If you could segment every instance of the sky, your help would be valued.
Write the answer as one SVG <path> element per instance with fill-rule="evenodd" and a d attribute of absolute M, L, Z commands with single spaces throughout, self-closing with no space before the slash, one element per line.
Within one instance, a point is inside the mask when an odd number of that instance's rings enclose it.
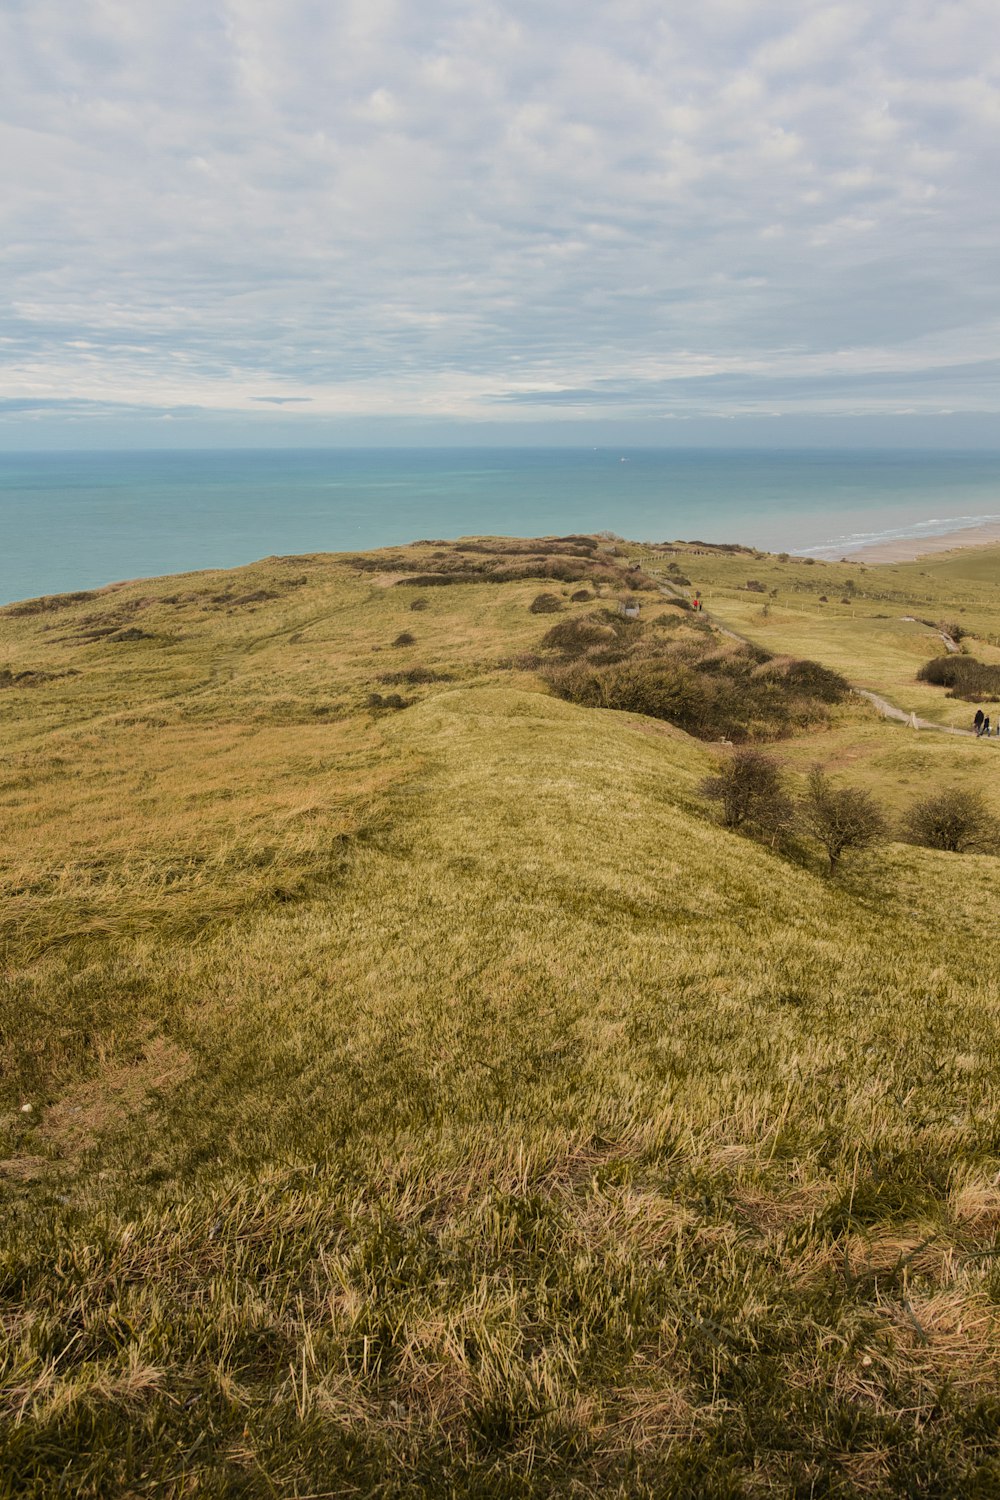
<path fill-rule="evenodd" d="M 1000 13 L 996 1 L 614 0 L 0 0 L 0 448 L 468 442 L 813 442 L 1000 445 Z"/>

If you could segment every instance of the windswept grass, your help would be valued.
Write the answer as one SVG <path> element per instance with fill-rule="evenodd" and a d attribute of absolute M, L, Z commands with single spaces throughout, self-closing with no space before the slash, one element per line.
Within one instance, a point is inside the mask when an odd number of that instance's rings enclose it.
<path fill-rule="evenodd" d="M 22 1496 L 533 1496 L 990 1496 L 1000 1483 L 997 1064 L 1000 1060 L 994 860 L 898 845 L 833 882 L 719 827 L 698 794 L 715 752 L 664 722 L 556 700 L 519 660 L 537 654 L 548 622 L 530 614 L 538 579 L 427 589 L 428 610 L 410 613 L 406 590 L 335 560 L 300 559 L 212 580 L 213 594 L 276 594 L 242 606 L 188 604 L 177 645 L 96 642 L 82 648 L 92 701 L 73 678 L 46 682 L 2 703 L 14 756 L 4 787 L 6 911 L 14 903 L 1 1001 L 0 1494 Z M 847 704 L 779 747 L 795 779 L 817 758 L 875 790 L 896 778 L 926 792 L 948 764 L 972 785 L 984 773 L 976 742 L 911 740 Z M 58 664 L 39 612 L 5 622 L 11 658 Z M 364 695 L 415 662 L 404 711 L 372 715 Z M 147 670 L 132 680 L 113 653 L 149 651 Z M 562 585 L 563 622 L 594 609 Z M 405 665 L 390 643 L 406 627 L 419 639 Z M 325 694 L 342 706 L 325 719 L 306 711 Z M 136 585 L 159 599 L 187 581 Z M 282 569 L 313 581 L 281 592 Z M 735 560 L 762 578 L 769 559 Z"/>

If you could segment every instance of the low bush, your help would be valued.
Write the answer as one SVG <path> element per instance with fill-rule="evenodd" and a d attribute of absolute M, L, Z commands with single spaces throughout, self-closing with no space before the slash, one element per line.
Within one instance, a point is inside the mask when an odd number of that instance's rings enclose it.
<path fill-rule="evenodd" d="M 557 595 L 550 593 L 541 593 L 534 598 L 529 607 L 530 611 L 534 614 L 541 614 L 558 612 L 563 609 L 563 603 Z"/>
<path fill-rule="evenodd" d="M 618 637 L 611 623 L 590 615 L 561 621 L 549 629 L 540 642 L 542 649 L 557 650 L 568 656 L 580 656 L 594 648 L 606 647 L 614 644 Z"/>
<path fill-rule="evenodd" d="M 973 657 L 957 653 L 952 655 L 934 658 L 919 669 L 916 679 L 948 688 L 950 697 L 972 702 L 1000 698 L 1000 664 L 984 663 Z"/>
<path fill-rule="evenodd" d="M 543 675 L 557 696 L 581 705 L 637 713 L 668 721 L 691 732 L 698 732 L 707 717 L 708 694 L 697 676 L 678 663 L 658 658 L 628 660 L 605 666 L 596 666 L 583 662 L 548 669 Z"/>
<path fill-rule="evenodd" d="M 809 659 L 793 659 L 782 663 L 782 674 L 787 685 L 793 691 L 810 697 L 826 704 L 835 704 L 843 702 L 851 691 L 850 685 L 845 678 L 835 671 Z"/>
<path fill-rule="evenodd" d="M 908 810 L 903 823 L 904 836 L 909 842 L 931 848 L 954 853 L 977 852 L 1000 853 L 1000 824 L 987 805 L 981 793 L 952 787 L 917 802 Z"/>
<path fill-rule="evenodd" d="M 399 633 L 392 643 L 393 647 L 408 647 L 414 645 L 416 640 L 415 636 L 410 631 L 404 631 Z"/>
<path fill-rule="evenodd" d="M 408 707 L 408 701 L 396 692 L 385 696 L 374 692 L 369 694 L 366 701 L 369 708 L 377 710 L 384 709 L 400 710 Z"/>

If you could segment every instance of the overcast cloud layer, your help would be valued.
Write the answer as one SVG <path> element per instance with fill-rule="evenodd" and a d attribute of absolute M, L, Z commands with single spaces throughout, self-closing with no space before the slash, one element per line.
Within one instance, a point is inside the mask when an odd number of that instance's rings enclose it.
<path fill-rule="evenodd" d="M 650 439 L 674 440 L 689 418 L 915 413 L 924 432 L 941 412 L 1000 412 L 1000 11 L 995 0 L 847 0 L 841 4 L 555 0 L 406 0 L 0 0 L 0 214 L 3 219 L 0 418 L 8 445 L 53 426 L 123 435 L 132 419 L 173 421 L 192 431 L 215 415 L 258 435 L 271 424 L 320 440 L 377 416 L 451 426 L 613 419 L 647 423 Z"/>

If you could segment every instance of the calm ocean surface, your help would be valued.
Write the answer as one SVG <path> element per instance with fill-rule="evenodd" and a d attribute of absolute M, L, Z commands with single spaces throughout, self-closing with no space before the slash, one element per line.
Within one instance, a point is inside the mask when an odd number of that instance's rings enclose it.
<path fill-rule="evenodd" d="M 631 538 L 736 541 L 773 550 L 827 550 L 834 557 L 875 539 L 936 533 L 1000 518 L 1000 452 L 629 450 L 563 449 L 303 450 L 0 454 L 0 601 L 102 585 L 119 579 L 246 563 L 270 554 L 352 549 L 477 533 L 526 535 L 609 529 Z"/>

